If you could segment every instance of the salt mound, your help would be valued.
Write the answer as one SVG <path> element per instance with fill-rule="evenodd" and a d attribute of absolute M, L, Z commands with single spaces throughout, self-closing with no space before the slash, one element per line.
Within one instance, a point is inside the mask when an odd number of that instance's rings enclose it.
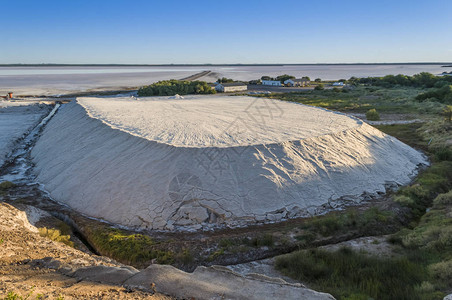
<path fill-rule="evenodd" d="M 385 191 L 388 186 L 407 184 L 416 173 L 419 164 L 428 164 L 423 155 L 410 147 L 353 117 L 325 110 L 292 103 L 260 98 L 219 96 L 189 96 L 178 100 L 155 97 L 132 101 L 126 98 L 80 98 L 62 107 L 47 126 L 32 152 L 36 166 L 37 178 L 56 200 L 66 203 L 80 212 L 123 225 L 157 229 L 191 228 L 198 229 L 219 225 L 235 226 L 278 221 L 289 218 L 317 214 L 344 204 L 358 202 Z"/>
<path fill-rule="evenodd" d="M 179 147 L 233 147 L 264 144 L 279 143 L 329 134 L 359 126 L 361 121 L 338 113 L 291 103 L 260 98 L 220 96 L 188 96 L 175 102 L 172 98 L 164 97 L 140 98 L 140 102 L 135 102 L 131 105 L 130 100 L 126 98 L 78 98 L 78 103 L 83 106 L 91 117 L 101 120 L 112 127 L 149 140 Z"/>

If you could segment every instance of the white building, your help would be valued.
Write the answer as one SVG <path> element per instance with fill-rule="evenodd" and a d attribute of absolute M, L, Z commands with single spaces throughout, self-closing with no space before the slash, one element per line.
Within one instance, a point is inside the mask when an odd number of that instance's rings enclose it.
<path fill-rule="evenodd" d="M 262 85 L 273 86 L 282 86 L 281 82 L 276 80 L 262 80 Z"/>
<path fill-rule="evenodd" d="M 344 83 L 342 82 L 335 82 L 331 85 L 336 86 L 344 86 Z"/>
<path fill-rule="evenodd" d="M 220 83 L 215 86 L 215 90 L 219 92 L 229 92 L 246 91 L 247 89 L 247 85 L 241 82 L 235 82 L 231 83 Z"/>
<path fill-rule="evenodd" d="M 305 78 L 300 78 L 302 79 L 289 79 L 284 81 L 284 84 L 287 86 L 295 87 L 296 86 L 308 86 L 310 83 L 310 81 Z"/>

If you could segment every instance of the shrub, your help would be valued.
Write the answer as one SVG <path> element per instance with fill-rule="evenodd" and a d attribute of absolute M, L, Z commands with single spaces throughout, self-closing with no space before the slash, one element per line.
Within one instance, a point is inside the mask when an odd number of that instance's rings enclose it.
<path fill-rule="evenodd" d="M 446 284 L 450 284 L 451 281 L 452 283 L 452 260 L 447 260 L 449 261 L 444 261 L 430 265 L 428 268 L 432 275 L 435 279 Z"/>
<path fill-rule="evenodd" d="M 366 116 L 367 120 L 373 121 L 377 121 L 381 119 L 380 118 L 379 113 L 375 110 L 377 109 L 371 109 L 366 112 Z"/>
<path fill-rule="evenodd" d="M 399 196 L 395 196 L 394 201 L 401 204 L 405 206 L 410 206 L 414 204 L 415 202 L 415 200 L 405 195 L 397 195 Z"/>
<path fill-rule="evenodd" d="M 452 189 L 451 191 L 439 195 L 435 198 L 433 202 L 435 206 L 441 206 L 448 205 L 452 205 Z"/>
<path fill-rule="evenodd" d="M 416 100 L 423 101 L 427 100 L 432 98 L 437 99 L 438 102 L 452 104 L 452 85 L 445 85 L 439 88 L 435 88 L 431 89 L 426 92 L 419 94 L 416 98 Z"/>
<path fill-rule="evenodd" d="M 275 267 L 286 275 L 298 280 L 309 283 L 312 288 L 328 292 L 338 299 L 367 299 L 371 298 L 378 299 L 419 299 L 415 287 L 420 285 L 428 279 L 426 268 L 410 261 L 405 258 L 378 258 L 355 252 L 347 248 L 342 248 L 335 252 L 315 249 L 298 251 L 283 256 L 277 257 Z"/>
<path fill-rule="evenodd" d="M 13 187 L 15 186 L 15 184 L 9 181 L 4 181 L 0 183 L 0 190 L 4 190 L 3 191 Z"/>
<path fill-rule="evenodd" d="M 225 254 L 225 250 L 224 248 L 220 248 L 220 249 L 216 251 L 209 255 L 210 256 L 206 259 L 211 262 L 223 255 Z"/>
<path fill-rule="evenodd" d="M 265 246 L 272 247 L 274 244 L 273 234 L 266 234 L 265 235 L 256 237 L 249 241 L 249 245 L 256 247 L 260 247 Z"/>
<path fill-rule="evenodd" d="M 38 300 L 46 298 L 46 299 L 50 297 L 47 295 L 39 294 L 41 293 L 36 294 L 35 298 L 30 298 L 33 296 L 35 287 L 32 287 L 29 293 L 24 296 L 21 295 L 13 291 L 9 291 L 6 296 L 6 297 L 0 299 L 5 300 L 25 300 L 30 299 L 28 300 L 34 299 Z M 64 300 L 64 297 L 60 295 L 56 298 L 54 299 L 58 300 Z"/>
<path fill-rule="evenodd" d="M 314 90 L 324 90 L 324 85 L 323 84 L 319 84 L 315 86 Z"/>
<path fill-rule="evenodd" d="M 419 293 L 429 293 L 434 291 L 435 289 L 434 285 L 431 283 L 427 281 L 423 281 L 420 286 L 416 287 L 415 290 Z"/>
<path fill-rule="evenodd" d="M 387 87 L 388 88 L 398 86 L 423 87 L 426 88 L 431 88 L 435 86 L 440 87 L 449 85 L 452 81 L 452 79 L 448 76 L 434 76 L 433 74 L 425 72 L 421 72 L 412 76 L 400 75 L 389 75 L 382 77 L 351 78 L 349 79 L 354 83 L 369 84 L 377 86 Z"/>
<path fill-rule="evenodd" d="M 189 249 L 183 249 L 182 253 L 178 253 L 176 256 L 176 260 L 180 261 L 181 263 L 185 265 L 189 264 L 193 262 L 194 258 L 192 254 Z"/>
<path fill-rule="evenodd" d="M 443 176 L 445 175 L 439 173 L 433 172 L 435 170 L 431 170 L 436 166 L 433 166 L 428 170 L 432 172 L 426 172 L 420 175 L 418 179 L 418 182 L 423 186 L 428 189 L 432 192 L 443 192 L 448 191 L 450 186 L 452 183 L 450 180 L 450 176 Z M 449 171 L 452 172 L 452 169 Z"/>
<path fill-rule="evenodd" d="M 219 83 L 230 83 L 234 82 L 234 80 L 229 78 L 223 77 L 221 78 L 220 78 L 216 81 Z"/>
<path fill-rule="evenodd" d="M 305 222 L 301 229 L 306 229 L 322 236 L 329 236 L 344 232 L 350 232 L 350 230 L 357 230 L 368 233 L 375 231 L 375 229 L 380 227 L 381 223 L 387 224 L 392 222 L 394 215 L 392 212 L 380 210 L 379 208 L 373 207 L 362 212 L 352 208 L 345 213 L 335 213 L 333 212 L 323 216 L 316 216 Z M 310 242 L 313 238 L 309 234 L 305 233 L 295 238 L 305 244 Z"/>
<path fill-rule="evenodd" d="M 452 219 L 447 216 L 447 210 L 434 205 L 434 207 L 422 217 L 417 227 L 412 230 L 405 231 L 398 234 L 402 239 L 402 245 L 408 248 L 415 249 L 422 249 L 427 251 L 431 254 L 442 257 L 447 257 L 452 254 L 451 250 L 452 248 Z"/>
<path fill-rule="evenodd" d="M 439 147 L 431 150 L 434 154 L 435 161 L 452 161 L 452 150 L 450 147 L 442 146 L 444 147 Z"/>
<path fill-rule="evenodd" d="M 278 80 L 282 83 L 285 83 L 283 82 L 289 79 L 295 79 L 295 76 L 287 75 L 289 74 L 286 74 L 282 75 L 278 76 L 277 75 L 276 80 Z"/>
<path fill-rule="evenodd" d="M 60 230 L 43 227 L 38 229 L 41 236 L 46 237 L 54 241 L 63 243 L 69 246 L 74 247 L 74 243 L 70 240 L 70 235 L 63 235 Z"/>
<path fill-rule="evenodd" d="M 230 239 L 221 239 L 219 242 L 219 246 L 223 248 L 228 248 L 233 246 L 234 245 L 234 241 Z"/>
<path fill-rule="evenodd" d="M 120 229 L 112 228 L 99 228 L 88 235 L 90 241 L 99 252 L 103 255 L 111 257 L 119 261 L 130 264 L 136 264 L 147 263 L 156 257 L 158 263 L 167 264 L 174 262 L 174 253 L 170 251 L 166 251 L 155 249 L 156 242 L 146 235 L 140 234 L 132 234 Z"/>
<path fill-rule="evenodd" d="M 138 91 L 138 96 L 169 96 L 177 94 L 185 95 L 188 94 L 213 94 L 217 92 L 209 86 L 206 82 L 202 81 L 190 81 L 168 80 L 164 81 L 160 81 L 156 83 L 147 86 L 141 87 Z"/>
<path fill-rule="evenodd" d="M 444 108 L 443 109 L 442 113 L 445 118 L 446 121 L 451 122 L 452 122 L 452 105 L 448 105 Z"/>
<path fill-rule="evenodd" d="M 452 161 L 443 161 L 435 163 L 428 169 L 423 172 L 421 172 L 416 181 L 416 183 L 410 186 L 403 187 L 397 192 L 398 196 L 403 195 L 412 199 L 414 201 L 410 201 L 405 198 L 400 197 L 396 197 L 402 205 L 409 207 L 416 218 L 420 218 L 424 214 L 426 209 L 431 205 L 435 196 L 439 193 L 444 193 L 449 191 L 452 187 Z"/>

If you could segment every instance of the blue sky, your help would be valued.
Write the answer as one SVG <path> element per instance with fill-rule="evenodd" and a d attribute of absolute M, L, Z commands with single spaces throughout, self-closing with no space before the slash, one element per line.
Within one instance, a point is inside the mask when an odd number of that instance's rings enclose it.
<path fill-rule="evenodd" d="M 115 1 L 77 0 L 41 1 L 1 0 L 2 24 L 0 28 L 0 63 L 141 63 L 145 64 L 190 63 L 342 63 L 369 62 L 452 62 L 452 4 L 452 0 L 410 1 L 356 1 L 352 0 L 334 1 L 269 1 L 265 0 L 255 1 L 178 1 L 174 0 L 160 1 Z"/>

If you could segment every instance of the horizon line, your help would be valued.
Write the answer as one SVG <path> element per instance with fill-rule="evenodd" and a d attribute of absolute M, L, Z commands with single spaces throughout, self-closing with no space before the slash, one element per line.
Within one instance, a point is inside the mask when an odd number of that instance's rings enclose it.
<path fill-rule="evenodd" d="M 0 67 L 33 67 L 37 66 L 44 67 L 48 66 L 49 67 L 56 66 L 54 67 L 65 66 L 78 66 L 82 67 L 97 66 L 128 66 L 143 67 L 166 66 L 285 66 L 289 65 L 293 66 L 298 65 L 443 65 L 452 64 L 452 62 L 398 62 L 376 63 L 369 62 L 365 63 L 222 63 L 217 64 L 211 63 L 187 64 L 181 63 L 159 64 L 138 64 L 116 63 L 105 63 L 101 64 L 93 63 L 20 63 L 0 64 Z"/>

